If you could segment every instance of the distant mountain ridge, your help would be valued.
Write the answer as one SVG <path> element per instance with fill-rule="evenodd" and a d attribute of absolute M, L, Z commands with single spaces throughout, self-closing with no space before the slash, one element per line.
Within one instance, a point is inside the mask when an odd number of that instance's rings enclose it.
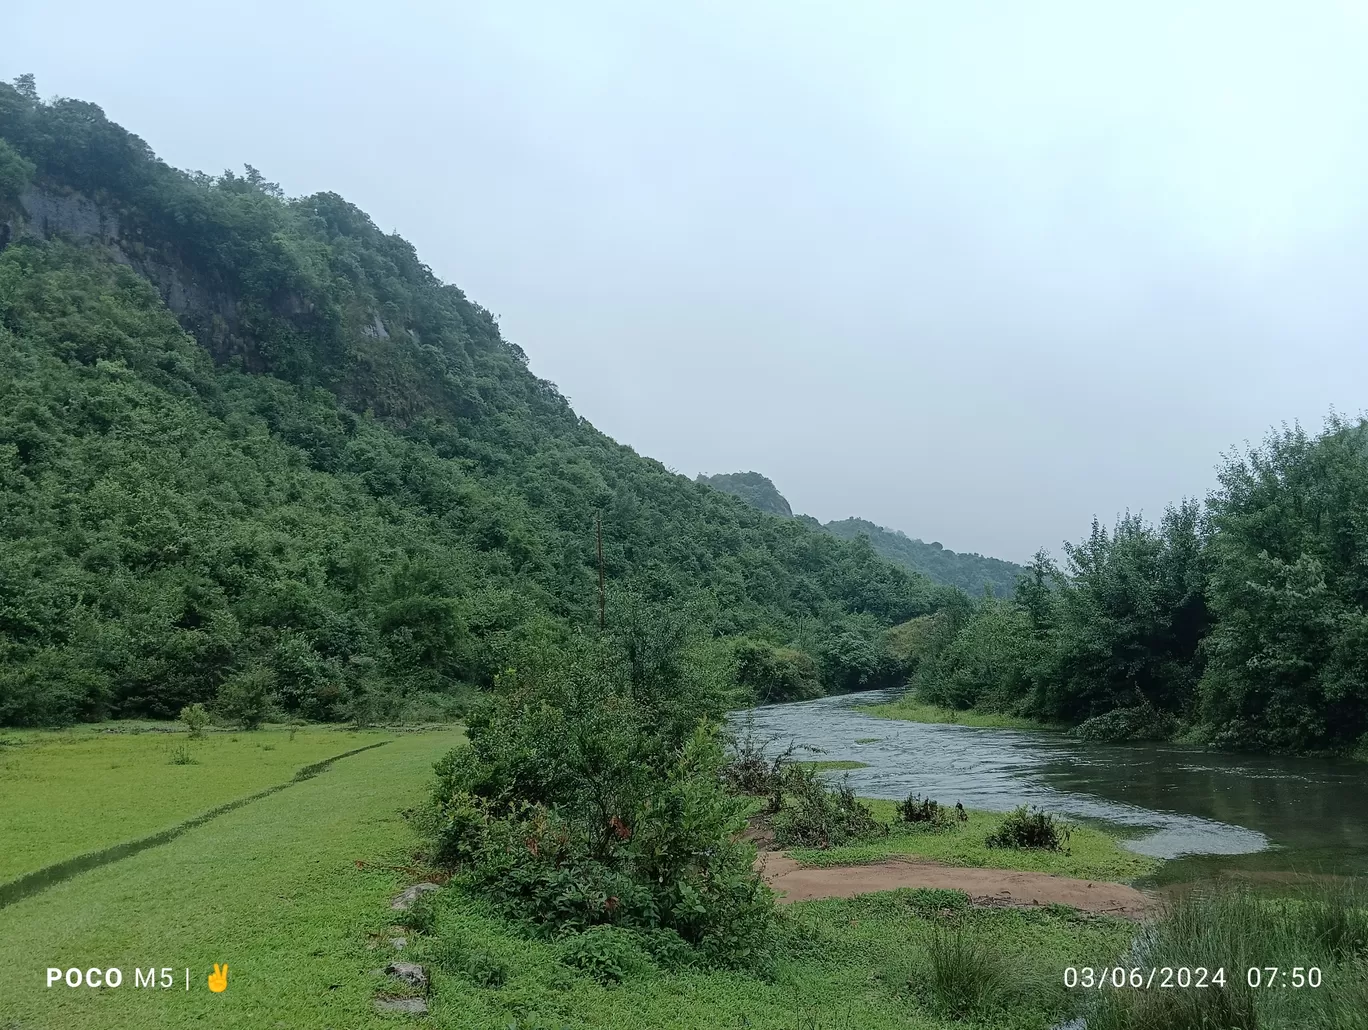
<path fill-rule="evenodd" d="M 987 585 L 997 597 L 1012 597 L 1018 575 L 1025 571 L 1023 567 L 1012 562 L 971 552 L 958 552 L 945 548 L 938 542 L 927 543 L 857 517 L 826 523 L 822 529 L 844 539 L 854 539 L 862 534 L 868 537 L 875 552 L 884 558 L 921 573 L 938 582 L 958 587 L 973 596 L 980 596 Z"/>
<path fill-rule="evenodd" d="M 980 596 L 986 587 L 999 597 L 1011 596 L 1023 567 L 1012 562 L 979 554 L 949 550 L 938 542 L 928 543 L 857 517 L 822 524 L 811 516 L 794 515 L 790 504 L 765 475 L 752 471 L 710 476 L 699 474 L 697 481 L 737 497 L 759 510 L 783 517 L 794 517 L 839 538 L 853 540 L 862 535 L 868 537 L 874 551 L 880 556 L 942 584 L 958 587 L 973 596 Z"/>
<path fill-rule="evenodd" d="M 784 517 L 794 517 L 790 504 L 777 489 L 771 480 L 759 473 L 751 471 L 711 476 L 699 475 L 696 481 L 738 497 L 759 510 Z"/>

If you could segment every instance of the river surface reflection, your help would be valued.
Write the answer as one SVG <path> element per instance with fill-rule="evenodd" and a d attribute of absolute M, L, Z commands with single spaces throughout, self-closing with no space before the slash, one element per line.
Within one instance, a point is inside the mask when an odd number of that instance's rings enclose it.
<path fill-rule="evenodd" d="M 849 772 L 852 787 L 862 796 L 898 800 L 913 792 L 982 809 L 1006 810 L 1028 802 L 1075 819 L 1103 821 L 1122 832 L 1131 850 L 1171 860 L 1159 875 L 1164 882 L 1200 879 L 1223 871 L 1368 873 L 1368 764 L 1345 759 L 1282 758 L 1224 753 L 1163 743 L 1104 744 L 1074 740 L 1061 733 L 976 728 L 878 719 L 855 710 L 885 698 L 866 693 L 758 708 L 732 714 L 736 726 L 751 716 L 757 736 L 816 750 L 805 757 L 863 762 L 867 766 Z"/>

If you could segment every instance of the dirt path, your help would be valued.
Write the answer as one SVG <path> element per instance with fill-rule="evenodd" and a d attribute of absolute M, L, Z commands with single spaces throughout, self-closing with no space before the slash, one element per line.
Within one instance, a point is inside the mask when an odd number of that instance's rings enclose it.
<path fill-rule="evenodd" d="M 892 860 L 864 865 L 823 868 L 805 868 L 781 852 L 761 852 L 755 864 L 766 882 L 780 893 L 782 902 L 852 897 L 860 894 L 904 888 L 951 888 L 965 891 L 976 905 L 1032 907 L 1057 903 L 1088 912 L 1139 918 L 1155 909 L 1155 900 L 1134 888 L 1116 883 L 1068 878 L 1044 873 L 983 868 L 955 867 L 915 860 Z"/>

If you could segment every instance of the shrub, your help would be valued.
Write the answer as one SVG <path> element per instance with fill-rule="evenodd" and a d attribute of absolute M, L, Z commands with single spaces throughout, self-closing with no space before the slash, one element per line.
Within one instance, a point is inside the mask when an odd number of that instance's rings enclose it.
<path fill-rule="evenodd" d="M 730 735 L 727 739 L 728 759 L 722 774 L 729 787 L 736 793 L 752 796 L 773 796 L 780 793 L 785 770 L 795 749 L 792 744 L 771 759 L 767 753 L 767 743 L 759 741 L 755 738 L 753 716 L 748 716 L 743 733 Z M 772 810 L 777 810 L 777 803 Z"/>
<path fill-rule="evenodd" d="M 610 926 L 596 926 L 573 936 L 566 945 L 562 958 L 563 962 L 588 974 L 603 983 L 618 983 L 647 964 L 639 946 L 631 935 L 618 928 Z"/>
<path fill-rule="evenodd" d="M 434 855 L 512 915 L 554 933 L 610 925 L 637 930 L 670 930 L 708 962 L 724 965 L 753 964 L 768 954 L 773 922 L 773 897 L 751 868 L 755 849 L 740 839 L 748 803 L 728 791 L 723 773 L 727 760 L 719 729 L 696 715 L 709 709 L 668 656 L 642 648 L 627 657 L 605 642 L 579 642 L 533 677 L 509 671 L 499 676 L 494 691 L 476 705 L 468 721 L 469 742 L 437 764 Z"/>
<path fill-rule="evenodd" d="M 1070 735 L 1085 740 L 1108 741 L 1146 740 L 1168 740 L 1178 732 L 1178 723 L 1174 715 L 1147 706 L 1128 708 L 1119 708 L 1088 719 L 1070 731 Z"/>
<path fill-rule="evenodd" d="M 917 795 L 910 795 L 898 806 L 897 821 L 906 826 L 921 829 L 941 830 L 954 827 L 956 820 L 949 810 L 929 797 L 924 799 Z"/>
<path fill-rule="evenodd" d="M 856 798 L 846 778 L 834 791 L 825 785 L 816 770 L 802 766 L 789 766 L 785 773 L 784 788 L 788 796 L 773 820 L 776 842 L 782 846 L 825 848 L 886 835 L 888 828 L 876 820 L 869 808 Z"/>
<path fill-rule="evenodd" d="M 186 725 L 190 739 L 202 739 L 205 735 L 205 730 L 210 722 L 210 716 L 203 704 L 199 702 L 182 707 L 179 715 L 180 721 Z"/>
<path fill-rule="evenodd" d="M 761 641 L 743 640 L 735 646 L 736 680 L 757 702 L 765 703 L 811 699 L 823 695 L 816 664 L 806 652 L 790 648 L 777 647 Z"/>
<path fill-rule="evenodd" d="M 431 932 L 435 923 L 435 906 L 430 894 L 420 894 L 400 916 L 398 920 L 399 925 L 413 932 L 426 934 Z"/>
<path fill-rule="evenodd" d="M 997 829 L 987 836 L 984 843 L 991 848 L 1008 848 L 1065 851 L 1070 837 L 1070 829 L 1048 813 L 1030 806 L 1022 806 L 1007 815 Z"/>
<path fill-rule="evenodd" d="M 970 909 L 970 897 L 964 890 L 941 888 L 916 888 L 906 891 L 906 903 L 910 908 L 922 915 L 936 914 L 948 909 L 953 912 L 960 912 Z"/>
<path fill-rule="evenodd" d="M 503 986 L 507 981 L 509 974 L 508 964 L 500 959 L 483 952 L 479 952 L 469 957 L 466 963 L 465 972 L 472 981 L 481 987 L 496 988 Z"/>
<path fill-rule="evenodd" d="M 228 680 L 218 689 L 217 706 L 223 714 L 246 730 L 256 730 L 273 711 L 275 676 L 269 669 L 257 667 L 238 674 Z"/>

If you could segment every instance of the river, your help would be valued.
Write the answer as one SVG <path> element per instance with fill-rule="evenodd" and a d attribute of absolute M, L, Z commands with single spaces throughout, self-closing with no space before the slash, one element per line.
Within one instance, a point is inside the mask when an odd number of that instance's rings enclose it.
<path fill-rule="evenodd" d="M 1347 759 L 1289 758 L 1227 753 L 1165 743 L 1112 744 L 1078 741 L 1058 732 L 991 729 L 879 719 L 855 708 L 888 699 L 875 692 L 755 708 L 732 716 L 734 726 L 752 717 L 756 737 L 799 746 L 795 759 L 854 760 L 866 765 L 849 773 L 851 785 L 860 796 L 898 800 L 914 792 L 968 807 L 1004 811 L 1028 802 L 1074 820 L 1104 824 L 1122 837 L 1126 848 L 1168 860 L 1155 878 L 1157 884 L 1197 881 L 1221 874 L 1345 873 L 1368 874 L 1368 764 Z"/>

